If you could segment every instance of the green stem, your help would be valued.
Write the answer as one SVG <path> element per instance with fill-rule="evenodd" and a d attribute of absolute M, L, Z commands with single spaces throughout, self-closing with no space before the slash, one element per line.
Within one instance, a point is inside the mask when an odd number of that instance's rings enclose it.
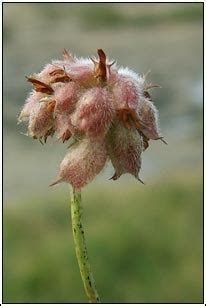
<path fill-rule="evenodd" d="M 95 285 L 95 282 L 93 276 L 91 272 L 90 265 L 88 259 L 86 244 L 84 235 L 84 231 L 82 226 L 81 217 L 81 206 L 80 208 L 81 200 L 81 192 L 78 192 L 73 189 L 71 192 L 71 209 L 72 227 L 75 246 L 76 254 L 81 275 L 85 290 L 85 291 L 90 303 L 100 303 L 100 299 L 97 292 Z"/>

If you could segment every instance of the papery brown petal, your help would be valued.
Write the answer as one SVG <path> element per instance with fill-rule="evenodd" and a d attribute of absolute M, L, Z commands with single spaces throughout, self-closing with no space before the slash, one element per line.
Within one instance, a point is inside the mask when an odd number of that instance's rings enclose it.
<path fill-rule="evenodd" d="M 47 109 L 49 112 L 53 112 L 55 108 L 56 102 L 55 100 L 52 100 L 48 102 L 47 105 Z"/>
<path fill-rule="evenodd" d="M 53 84 L 53 83 L 64 82 L 62 83 L 70 82 L 72 79 L 67 75 L 62 75 L 64 76 L 58 76 L 53 79 L 53 81 L 52 79 L 50 83 Z"/>
<path fill-rule="evenodd" d="M 63 75 L 65 74 L 65 71 L 61 68 L 57 68 L 59 69 L 56 69 L 49 73 L 50 76 Z"/>
<path fill-rule="evenodd" d="M 97 52 L 99 57 L 99 61 L 98 64 L 95 65 L 95 77 L 98 81 L 100 84 L 104 84 L 106 82 L 107 78 L 107 70 L 106 59 L 106 55 L 102 49 L 98 49 Z"/>
<path fill-rule="evenodd" d="M 36 91 L 39 92 L 49 94 L 49 95 L 53 93 L 55 91 L 51 88 L 52 87 L 32 77 L 26 77 L 28 82 L 32 83 Z"/>

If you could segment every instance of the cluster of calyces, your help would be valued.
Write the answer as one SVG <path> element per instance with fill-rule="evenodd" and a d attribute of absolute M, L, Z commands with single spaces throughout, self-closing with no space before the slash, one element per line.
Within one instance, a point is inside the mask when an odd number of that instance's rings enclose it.
<path fill-rule="evenodd" d="M 61 163 L 57 182 L 67 181 L 76 188 L 82 188 L 92 180 L 103 168 L 107 160 L 110 160 L 115 170 L 114 180 L 118 178 L 125 173 L 129 173 L 139 179 L 139 173 L 141 166 L 141 154 L 149 145 L 149 141 L 159 139 L 165 142 L 159 132 L 157 110 L 153 103 L 149 90 L 159 86 L 155 84 L 147 84 L 145 76 L 141 76 L 128 68 L 118 67 L 114 61 L 109 61 L 101 48 L 97 50 L 98 58 L 77 58 L 64 49 L 62 60 L 55 60 L 45 66 L 41 72 L 27 77 L 27 81 L 33 85 L 33 90 L 28 97 L 17 121 L 28 121 L 28 130 L 27 135 L 45 142 L 49 136 L 56 134 L 58 139 L 64 142 L 69 140 L 73 141 L 68 153 Z"/>

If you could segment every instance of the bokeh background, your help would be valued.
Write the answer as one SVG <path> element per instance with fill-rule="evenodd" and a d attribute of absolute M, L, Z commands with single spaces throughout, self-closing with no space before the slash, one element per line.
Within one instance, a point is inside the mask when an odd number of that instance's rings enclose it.
<path fill-rule="evenodd" d="M 127 66 L 142 74 L 151 69 L 148 80 L 160 84 L 163 88 L 152 90 L 152 96 L 158 109 L 161 129 L 169 145 L 167 146 L 158 141 L 152 141 L 148 150 L 144 153 L 141 177 L 147 184 L 143 186 L 131 176 L 127 174 L 115 182 L 107 180 L 114 174 L 110 164 L 98 178 L 83 191 L 83 216 L 90 259 L 97 286 L 103 302 L 167 303 L 202 302 L 202 212 L 203 208 L 202 191 L 202 146 L 203 108 L 202 95 L 203 3 L 169 4 L 79 4 L 45 4 L 3 3 L 4 57 L 4 102 L 3 106 L 4 124 L 4 271 L 4 302 L 10 303 L 19 302 L 36 303 L 87 302 L 84 292 L 75 256 L 71 227 L 69 204 L 69 187 L 63 184 L 52 188 L 47 187 L 56 177 L 59 164 L 67 151 L 67 145 L 59 144 L 53 138 L 45 146 L 23 135 L 26 130 L 24 125 L 16 126 L 16 118 L 31 87 L 25 80 L 25 76 L 33 72 L 39 72 L 46 63 L 52 59 L 61 58 L 62 48 L 68 48 L 78 56 L 94 56 L 97 48 L 101 48 L 120 65 Z"/>

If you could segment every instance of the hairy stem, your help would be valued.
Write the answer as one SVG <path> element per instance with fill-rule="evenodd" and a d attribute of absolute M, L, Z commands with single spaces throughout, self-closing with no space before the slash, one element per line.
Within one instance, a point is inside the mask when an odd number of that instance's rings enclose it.
<path fill-rule="evenodd" d="M 75 246 L 76 254 L 81 275 L 85 290 L 85 291 L 90 303 L 100 303 L 100 299 L 97 292 L 94 279 L 92 274 L 91 271 L 89 262 L 84 234 L 84 231 L 82 226 L 81 215 L 81 193 L 76 191 L 73 189 L 71 192 L 71 209 L 72 227 Z"/>

